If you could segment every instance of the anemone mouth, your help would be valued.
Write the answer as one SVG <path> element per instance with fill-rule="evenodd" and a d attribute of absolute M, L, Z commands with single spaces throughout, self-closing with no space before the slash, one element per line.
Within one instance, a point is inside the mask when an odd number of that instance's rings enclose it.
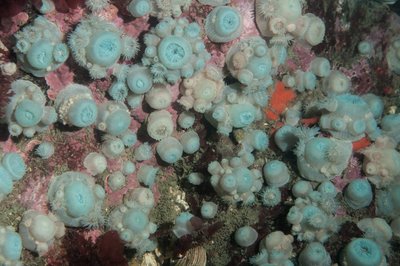
<path fill-rule="evenodd" d="M 215 99 L 217 92 L 216 84 L 213 82 L 207 79 L 204 79 L 200 85 L 199 83 L 199 86 L 195 88 L 194 92 L 193 92 L 195 97 L 198 98 L 203 99 L 207 101 L 211 101 L 211 100 Z"/>
<path fill-rule="evenodd" d="M 239 30 L 241 23 L 241 18 L 239 13 L 233 9 L 228 7 L 221 7 L 215 15 L 216 17 L 216 25 L 215 29 L 218 34 L 224 36 L 228 36 L 235 33 Z"/>
<path fill-rule="evenodd" d="M 254 78 L 260 79 L 264 79 L 270 72 L 272 67 L 272 63 L 268 58 L 264 57 L 258 57 L 256 58 L 252 58 L 248 65 L 249 70 L 253 73 Z"/>
<path fill-rule="evenodd" d="M 80 117 L 82 122 L 86 124 L 90 124 L 94 122 L 96 116 L 94 110 L 89 107 L 85 107 L 82 111 Z"/>
<path fill-rule="evenodd" d="M 270 207 L 272 207 L 278 205 L 281 200 L 281 194 L 279 190 L 279 189 L 267 187 L 260 193 L 263 205 Z"/>
<path fill-rule="evenodd" d="M 75 180 L 70 183 L 66 186 L 64 191 L 65 195 L 65 203 L 67 207 L 67 212 L 71 217 L 76 218 L 88 215 L 92 211 L 94 207 L 94 200 L 92 192 L 86 183 L 81 181 Z"/>
<path fill-rule="evenodd" d="M 43 115 L 43 110 L 42 106 L 38 103 L 34 101 L 25 99 L 16 108 L 14 115 L 17 122 L 17 123 L 23 127 L 31 127 L 39 123 Z"/>
<path fill-rule="evenodd" d="M 129 11 L 135 16 L 137 17 L 144 16 L 150 13 L 151 11 L 151 6 L 149 2 L 145 0 L 140 0 L 135 2 L 137 3 L 131 6 L 130 4 L 128 7 Z M 133 1 L 132 3 L 134 3 Z"/>
<path fill-rule="evenodd" d="M 69 55 L 69 51 L 67 46 L 65 44 L 61 43 L 59 44 L 58 44 L 54 47 L 53 54 L 54 60 L 58 63 L 62 63 L 66 61 Z"/>
<path fill-rule="evenodd" d="M 237 189 L 238 193 L 244 193 L 250 191 L 254 183 L 254 179 L 252 175 L 251 171 L 246 168 L 238 168 L 234 173 L 235 176 L 237 181 Z"/>
<path fill-rule="evenodd" d="M 187 28 L 186 27 L 185 32 L 189 37 L 194 38 L 198 37 L 200 34 L 200 28 L 198 24 L 196 23 L 193 23 L 189 24 Z"/>
<path fill-rule="evenodd" d="M 142 68 L 144 69 L 137 69 L 133 71 L 128 74 L 127 81 L 128 86 L 131 91 L 138 94 L 142 94 L 148 91 L 149 91 L 153 84 L 153 80 L 151 75 L 152 73 L 146 68 Z M 155 73 L 159 73 L 158 70 L 155 70 Z M 156 76 L 158 75 L 153 74 Z"/>
<path fill-rule="evenodd" d="M 81 99 L 81 100 L 75 103 L 71 108 L 68 114 L 68 118 L 69 122 L 75 126 L 80 127 L 85 127 L 90 125 L 94 123 L 97 117 L 97 107 L 94 101 L 90 99 Z"/>
<path fill-rule="evenodd" d="M 33 220 L 29 230 L 33 237 L 37 240 L 43 242 L 51 241 L 51 240 L 54 236 L 56 232 L 56 228 L 53 222 L 45 215 L 37 215 Z"/>
<path fill-rule="evenodd" d="M 179 69 L 189 61 L 192 54 L 192 50 L 191 46 L 188 41 L 181 37 L 177 36 L 170 36 L 163 39 L 160 44 L 158 48 L 158 52 L 159 58 L 162 64 L 168 68 L 174 70 Z"/>
<path fill-rule="evenodd" d="M 99 65 L 105 67 L 111 66 L 113 64 L 118 60 L 121 55 L 122 47 L 120 36 L 116 33 L 112 32 L 99 32 L 92 37 L 90 42 L 86 49 L 88 60 L 90 63 Z"/>
<path fill-rule="evenodd" d="M 254 119 L 254 117 L 253 113 L 249 111 L 250 112 L 244 112 L 241 114 L 240 115 L 240 120 L 243 124 L 247 124 L 246 125 L 251 123 Z"/>
<path fill-rule="evenodd" d="M 114 100 L 123 102 L 128 95 L 128 91 L 124 83 L 116 82 L 118 83 L 113 84 L 108 91 L 109 94 Z"/>
<path fill-rule="evenodd" d="M 274 34 L 281 35 L 285 34 L 286 30 L 286 20 L 285 18 L 277 17 L 272 17 L 269 21 L 269 25 L 270 31 Z"/>
<path fill-rule="evenodd" d="M 32 67 L 36 69 L 45 69 L 50 65 L 52 61 L 53 47 L 49 42 L 44 41 L 40 41 L 32 45 L 27 53 L 27 60 Z"/>
<path fill-rule="evenodd" d="M 263 18 L 267 18 L 271 16 L 276 12 L 278 8 L 276 4 L 271 0 L 259 0 L 257 1 L 256 2 L 256 14 L 262 16 Z"/>
<path fill-rule="evenodd" d="M 342 131 L 346 129 L 346 123 L 343 119 L 339 118 L 336 118 L 332 120 L 331 124 L 333 129 L 337 131 Z"/>
<path fill-rule="evenodd" d="M 121 134 L 125 132 L 128 128 L 131 122 L 131 119 L 129 113 L 124 110 L 118 109 L 120 110 L 117 110 L 111 114 L 109 116 L 106 120 L 107 128 L 107 132 L 111 135 L 116 136 Z"/>
<path fill-rule="evenodd" d="M 361 239 L 359 239 L 354 240 L 350 245 L 352 250 L 351 252 L 358 254 L 356 260 L 360 263 L 367 265 L 378 265 L 382 260 L 382 255 L 379 251 L 380 249 L 375 242 L 371 241 L 373 240 L 359 238 Z"/>

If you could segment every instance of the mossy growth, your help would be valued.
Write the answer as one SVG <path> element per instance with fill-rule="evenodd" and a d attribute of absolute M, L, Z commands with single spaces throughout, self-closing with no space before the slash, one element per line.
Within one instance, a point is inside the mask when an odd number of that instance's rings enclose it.
<path fill-rule="evenodd" d="M 164 181 L 164 178 L 161 182 L 157 182 L 157 186 L 160 194 L 160 198 L 157 205 L 152 210 L 150 214 L 150 220 L 157 224 L 173 223 L 177 215 L 182 211 L 178 208 L 177 197 L 183 193 L 178 185 L 178 177 L 174 174 L 169 176 Z M 164 175 L 164 173 L 160 171 L 161 173 L 157 174 L 160 176 Z M 160 178 L 157 179 L 160 180 Z"/>
<path fill-rule="evenodd" d="M 228 209 L 221 212 L 216 216 L 216 222 L 221 222 L 223 225 L 212 237 L 209 242 L 203 245 L 203 246 L 207 251 L 208 256 L 210 265 L 227 265 L 230 261 L 232 256 L 229 252 L 231 249 L 230 245 L 234 242 L 231 241 L 232 234 L 240 227 L 247 225 L 252 225 L 258 223 L 258 217 L 259 213 L 257 208 L 247 207 L 241 207 L 237 208 L 231 205 Z"/>
<path fill-rule="evenodd" d="M 0 224 L 12 226 L 12 227 L 17 228 L 18 225 L 25 210 L 25 208 L 19 204 L 18 197 L 17 195 L 19 195 L 21 190 L 20 187 L 21 182 L 15 182 L 14 187 L 14 188 L 11 194 L 7 195 L 0 205 L 0 213 L 3 213 L 0 217 Z"/>
<path fill-rule="evenodd" d="M 45 260 L 43 256 L 41 257 L 35 255 L 31 252 L 29 250 L 23 249 L 21 255 L 23 263 L 24 266 L 43 266 L 47 265 Z"/>

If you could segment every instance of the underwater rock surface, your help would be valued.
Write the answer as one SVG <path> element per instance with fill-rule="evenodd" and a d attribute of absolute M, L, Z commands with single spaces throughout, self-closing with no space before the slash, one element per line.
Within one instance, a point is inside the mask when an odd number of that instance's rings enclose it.
<path fill-rule="evenodd" d="M 4 0 L 0 7 L 0 265 L 273 265 L 278 266 L 307 265 L 400 265 L 400 15 L 400 1 L 279 0 Z"/>

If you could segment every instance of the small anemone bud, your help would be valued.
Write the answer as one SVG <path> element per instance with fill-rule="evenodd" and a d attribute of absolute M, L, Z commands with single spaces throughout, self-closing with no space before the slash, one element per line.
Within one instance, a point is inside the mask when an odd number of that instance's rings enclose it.
<path fill-rule="evenodd" d="M 164 109 L 171 105 L 172 100 L 172 96 L 169 90 L 163 87 L 155 87 L 150 90 L 150 91 L 146 93 L 145 98 L 146 102 L 150 105 L 151 108 L 156 109 Z"/>
<path fill-rule="evenodd" d="M 291 224 L 297 225 L 298 224 L 302 221 L 303 216 L 299 208 L 295 206 L 294 206 L 292 207 L 291 207 L 286 217 L 288 222 Z"/>
<path fill-rule="evenodd" d="M 178 123 L 181 128 L 186 129 L 187 129 L 193 126 L 195 120 L 195 116 L 192 112 L 186 111 L 185 111 L 181 113 L 178 118 Z"/>
<path fill-rule="evenodd" d="M 137 137 L 135 133 L 130 130 L 127 130 L 121 137 L 121 138 L 123 142 L 126 147 L 131 147 L 136 143 L 137 139 Z"/>
<path fill-rule="evenodd" d="M 108 184 L 112 191 L 115 191 L 120 189 L 124 186 L 126 182 L 126 178 L 123 174 L 122 172 L 118 171 L 113 173 L 108 177 Z"/>
<path fill-rule="evenodd" d="M 144 95 L 138 94 L 128 94 L 127 98 L 127 102 L 130 108 L 133 109 L 137 108 L 142 105 L 142 100 L 143 102 Z"/>
<path fill-rule="evenodd" d="M 331 66 L 329 60 L 323 57 L 315 57 L 311 63 L 311 71 L 316 75 L 319 77 L 326 77 L 330 74 L 331 70 Z"/>
<path fill-rule="evenodd" d="M 321 243 L 317 242 L 312 242 L 307 245 L 301 252 L 299 258 L 299 265 L 302 266 L 314 265 L 317 266 L 326 266 L 331 265 L 331 259 L 329 254 Z"/>
<path fill-rule="evenodd" d="M 293 76 L 289 75 L 284 75 L 282 81 L 284 83 L 285 87 L 287 87 L 294 88 L 292 87 L 296 86 L 296 80 Z"/>
<path fill-rule="evenodd" d="M 102 151 L 107 158 L 116 158 L 120 156 L 124 150 L 124 144 L 122 140 L 118 138 L 110 137 L 105 140 L 102 145 Z"/>
<path fill-rule="evenodd" d="M 157 153 L 164 162 L 169 163 L 171 164 L 176 162 L 182 157 L 183 151 L 183 147 L 182 145 L 176 138 L 172 137 L 166 137 L 159 142 L 156 148 Z"/>
<path fill-rule="evenodd" d="M 140 161 L 142 161 L 149 160 L 153 155 L 151 147 L 148 142 L 145 142 L 137 147 L 134 152 L 134 156 L 135 160 Z"/>
<path fill-rule="evenodd" d="M 142 165 L 139 170 L 138 169 L 137 175 L 139 182 L 140 182 L 149 187 L 151 187 L 155 182 L 157 173 L 158 173 L 159 168 L 154 167 L 149 165 Z"/>
<path fill-rule="evenodd" d="M 357 48 L 359 53 L 364 56 L 368 56 L 372 54 L 373 52 L 373 44 L 369 41 L 362 41 L 358 43 Z"/>
<path fill-rule="evenodd" d="M 248 62 L 247 61 L 247 57 L 245 53 L 243 52 L 238 52 L 234 54 L 232 58 L 232 64 L 235 69 L 242 69 L 246 66 Z"/>
<path fill-rule="evenodd" d="M 200 146 L 200 140 L 199 136 L 194 130 L 186 132 L 180 136 L 180 143 L 181 143 L 183 147 L 183 151 L 188 154 L 192 154 L 199 150 Z"/>
<path fill-rule="evenodd" d="M 133 162 L 129 161 L 125 161 L 122 166 L 122 169 L 121 170 L 124 175 L 129 175 L 135 172 L 136 168 L 135 164 Z"/>
<path fill-rule="evenodd" d="M 253 148 L 258 151 L 262 151 L 266 150 L 269 144 L 269 142 L 268 135 L 264 132 L 261 130 L 252 130 L 251 133 L 246 136 L 246 140 L 248 140 Z"/>
<path fill-rule="evenodd" d="M 243 69 L 238 72 L 238 79 L 242 84 L 247 85 L 251 84 L 252 80 L 253 80 L 254 76 L 252 72 L 246 69 Z"/>
<path fill-rule="evenodd" d="M 355 120 L 350 124 L 348 125 L 348 129 L 351 135 L 357 136 L 365 132 L 366 128 L 366 124 L 364 120 L 358 119 L 359 120 Z"/>
<path fill-rule="evenodd" d="M 1 163 L 2 164 L 2 168 L 6 170 L 7 174 L 5 175 L 10 175 L 13 181 L 15 181 L 19 180 L 25 175 L 27 168 L 27 167 L 23 159 L 20 154 L 13 152 L 7 152 L 3 157 Z"/>
<path fill-rule="evenodd" d="M 114 82 L 107 91 L 111 98 L 116 101 L 124 101 L 128 94 L 128 89 L 125 83 L 126 82 L 116 81 L 118 82 Z"/>
<path fill-rule="evenodd" d="M 54 123 L 56 122 L 58 117 L 57 114 L 57 113 L 54 107 L 46 106 L 44 108 L 44 114 L 40 122 L 45 125 L 49 125 Z"/>
<path fill-rule="evenodd" d="M 278 187 L 267 187 L 263 190 L 262 190 L 260 195 L 261 195 L 262 204 L 265 206 L 269 207 L 273 207 L 277 205 L 281 202 L 281 193 Z"/>
<path fill-rule="evenodd" d="M 147 121 L 147 132 L 149 136 L 156 140 L 161 140 L 171 135 L 174 129 L 174 124 L 172 120 L 172 116 L 168 111 L 164 110 L 159 110 L 161 111 L 155 111 L 150 114 Z"/>
<path fill-rule="evenodd" d="M 190 183 L 194 185 L 199 185 L 204 182 L 204 175 L 200 173 L 196 172 L 192 172 L 194 173 L 190 173 L 187 178 L 189 182 Z"/>
<path fill-rule="evenodd" d="M 121 102 L 110 101 L 102 104 L 99 108 L 99 112 L 97 120 L 97 128 L 104 131 L 108 134 L 115 136 L 121 135 L 127 131 L 131 123 L 131 119 L 129 111 L 127 107 Z"/>
<path fill-rule="evenodd" d="M 225 191 L 229 193 L 235 191 L 237 188 L 238 184 L 237 180 L 235 176 L 231 174 L 226 174 L 222 176 L 222 177 L 219 181 L 219 186 Z"/>
<path fill-rule="evenodd" d="M 344 194 L 344 198 L 346 202 L 350 207 L 354 209 L 358 209 L 366 207 L 372 202 L 373 195 L 371 186 L 368 181 L 369 180 L 363 179 L 356 179 L 351 182 L 347 187 Z"/>
<path fill-rule="evenodd" d="M 258 237 L 258 235 L 257 231 L 253 228 L 249 226 L 245 226 L 236 230 L 234 237 L 237 244 L 242 247 L 248 247 L 255 243 Z"/>
<path fill-rule="evenodd" d="M 150 90 L 153 84 L 153 79 L 152 75 L 150 71 L 147 67 L 141 67 L 137 66 L 130 69 L 132 70 L 128 73 L 127 79 L 127 83 L 129 88 L 133 93 L 138 94 L 143 94 Z"/>
<path fill-rule="evenodd" d="M 138 18 L 139 17 L 145 16 L 149 14 L 152 10 L 152 5 L 151 1 L 147 0 L 132 0 L 127 7 L 127 9 L 131 14 L 133 16 Z"/>
<path fill-rule="evenodd" d="M 44 141 L 36 148 L 35 153 L 37 155 L 43 159 L 47 159 L 51 157 L 54 154 L 55 148 L 53 144 L 50 142 Z"/>
<path fill-rule="evenodd" d="M 105 157 L 101 154 L 100 153 L 92 152 L 93 153 L 89 153 L 85 158 L 83 163 L 85 168 L 86 168 L 91 175 L 97 175 L 103 173 L 107 167 L 107 161 Z"/>
<path fill-rule="evenodd" d="M 217 213 L 218 209 L 218 205 L 213 202 L 203 202 L 201 209 L 201 214 L 203 218 L 210 219 L 214 218 Z"/>
<path fill-rule="evenodd" d="M 328 95 L 342 94 L 348 91 L 351 85 L 350 79 L 341 72 L 336 70 L 334 70 L 330 72 L 329 76 L 328 76 L 324 79 L 322 88 L 324 92 Z"/>
<path fill-rule="evenodd" d="M 274 160 L 266 163 L 263 168 L 263 172 L 265 180 L 268 184 L 269 185 L 273 187 L 281 187 L 285 185 L 285 184 L 289 182 L 290 178 L 289 172 L 287 166 L 282 161 Z"/>
<path fill-rule="evenodd" d="M 307 181 L 301 180 L 302 181 L 298 181 L 293 185 L 292 190 L 293 195 L 297 198 L 298 197 L 306 197 L 313 189 L 311 183 Z"/>
<path fill-rule="evenodd" d="M 18 136 L 22 133 L 23 129 L 21 126 L 15 123 L 10 123 L 8 126 L 8 130 L 11 136 Z"/>
<path fill-rule="evenodd" d="M 304 35 L 304 39 L 311 45 L 314 46 L 320 44 L 323 40 L 325 36 L 325 30 L 326 30 L 324 22 L 318 17 L 310 13 L 309 13 L 304 16 L 310 16 L 310 22 L 309 26 Z"/>
<path fill-rule="evenodd" d="M 324 195 L 326 195 L 333 198 L 334 197 L 336 196 L 338 192 L 335 186 L 332 182 L 328 181 L 323 181 L 318 187 L 318 192 L 319 192 Z"/>

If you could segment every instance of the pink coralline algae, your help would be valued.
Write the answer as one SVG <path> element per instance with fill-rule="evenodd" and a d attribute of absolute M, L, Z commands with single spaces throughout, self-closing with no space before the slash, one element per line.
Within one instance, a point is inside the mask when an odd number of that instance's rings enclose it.
<path fill-rule="evenodd" d="M 360 60 L 352 64 L 350 69 L 342 68 L 339 69 L 347 76 L 351 79 L 353 86 L 352 90 L 353 90 L 358 94 L 365 94 L 369 92 L 374 89 L 374 84 L 375 86 L 372 76 L 372 72 L 369 62 L 368 64 L 368 59 L 364 58 L 361 58 Z"/>
<path fill-rule="evenodd" d="M 29 17 L 29 15 L 25 12 L 20 12 L 14 16 L 7 18 L 2 18 L 0 22 L 1 24 L 0 32 L 0 36 L 4 37 L 13 34 L 17 31 L 18 31 L 19 27 L 23 26 L 28 21 Z"/>
<path fill-rule="evenodd" d="M 343 175 L 344 176 L 337 176 L 332 180 L 336 187 L 339 191 L 343 191 L 344 187 L 349 183 L 354 180 L 362 177 L 362 173 L 361 170 L 362 166 L 358 158 L 354 156 L 352 156 L 349 161 L 349 162 L 348 166 Z"/>
<path fill-rule="evenodd" d="M 46 82 L 49 87 L 47 91 L 47 95 L 51 100 L 55 100 L 59 92 L 63 89 L 68 85 L 73 83 L 74 75 L 74 74 L 69 68 L 67 65 L 63 64 L 56 70 L 52 72 L 51 72 L 45 76 Z"/>
<path fill-rule="evenodd" d="M 111 83 L 110 84 L 110 80 L 105 79 L 103 80 L 96 80 L 89 84 L 89 87 L 92 92 L 95 102 L 98 104 L 105 102 L 106 100 L 104 93 L 109 87 Z"/>
<path fill-rule="evenodd" d="M 70 29 L 71 31 L 73 25 L 74 25 L 81 20 L 84 15 L 84 9 L 77 7 L 77 8 L 73 10 L 69 10 L 68 12 L 64 13 L 53 13 L 53 12 L 46 15 L 47 18 L 51 21 L 57 24 L 61 32 L 65 33 L 70 32 Z"/>
<path fill-rule="evenodd" d="M 7 18 L 12 17 L 16 15 L 22 11 L 26 8 L 27 0 L 4 0 L 2 3 L 2 7 L 0 13 L 0 18 Z"/>
<path fill-rule="evenodd" d="M 381 241 L 373 236 L 376 229 L 365 223 L 365 236 L 357 227 L 360 221 L 380 216 L 395 236 L 399 231 L 396 192 L 400 181 L 400 157 L 397 132 L 400 124 L 400 15 L 396 1 L 284 0 L 3 0 L 0 9 L 0 193 L 4 196 L 0 210 L 1 226 L 16 228 L 15 237 L 31 234 L 34 244 L 11 245 L 0 237 L 0 265 L 6 264 L 7 251 L 15 251 L 15 261 L 24 265 L 70 265 L 117 266 L 140 265 L 288 265 L 307 264 L 311 247 L 318 247 L 323 253 L 325 264 L 346 266 L 340 258 L 340 250 L 357 237 L 370 238 L 383 252 L 380 257 L 382 265 L 400 265 L 400 239 L 396 236 Z M 24 178 L 15 183 L 11 176 L 17 171 L 5 154 L 18 153 L 26 166 Z M 64 236 L 39 225 L 31 218 L 54 215 L 60 229 L 66 227 Z M 240 228 L 248 228 L 257 237 L 245 244 Z M 211 216 L 206 213 L 208 203 L 212 203 Z M 368 190 L 365 194 L 359 184 L 365 184 Z M 35 234 L 30 228 L 43 229 Z"/>
<path fill-rule="evenodd" d="M 312 61 L 315 57 L 315 56 L 314 52 L 309 48 L 311 47 L 306 47 L 298 43 L 295 43 L 292 50 L 294 54 L 294 58 L 292 59 L 287 60 L 286 65 L 286 66 L 290 71 L 294 71 L 298 69 L 298 65 L 300 65 L 300 69 L 304 71 L 308 70 Z"/>

